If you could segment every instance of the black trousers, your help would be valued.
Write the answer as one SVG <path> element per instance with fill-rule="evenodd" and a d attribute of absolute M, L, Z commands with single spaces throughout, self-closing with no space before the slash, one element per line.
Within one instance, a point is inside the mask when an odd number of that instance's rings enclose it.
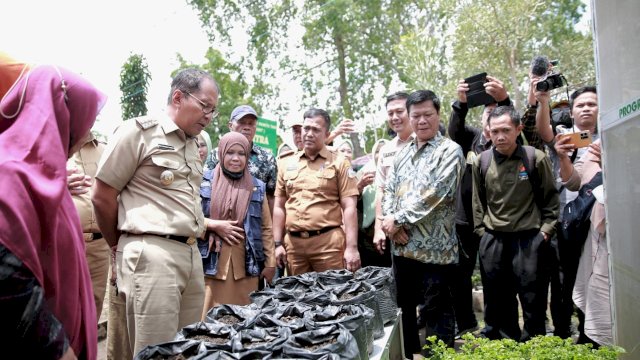
<path fill-rule="evenodd" d="M 491 339 L 509 338 L 521 341 L 526 341 L 535 336 L 545 334 L 545 319 L 547 303 L 548 285 L 548 271 L 549 245 L 538 230 L 511 233 L 487 232 L 481 239 L 479 251 L 480 256 L 485 308 L 485 320 L 486 326 L 483 331 L 484 335 Z M 521 302 L 524 324 L 522 332 L 519 326 L 516 294 Z"/>
<path fill-rule="evenodd" d="M 450 278 L 456 265 L 444 265 L 428 264 L 403 257 L 393 256 L 393 267 L 397 290 L 397 297 L 398 305 L 402 311 L 402 325 L 405 353 L 405 357 L 411 359 L 413 354 L 421 351 L 420 341 L 416 319 L 416 306 L 425 302 L 427 311 L 426 330 L 427 335 L 435 335 L 449 345 L 453 346 L 454 336 L 454 313 L 452 297 L 450 286 Z"/>
<path fill-rule="evenodd" d="M 582 246 L 571 239 L 564 239 L 559 231 L 556 236 L 551 240 L 552 255 L 550 273 L 551 293 L 550 310 L 554 327 L 554 335 L 558 336 L 562 338 L 567 338 L 571 336 L 571 318 L 574 312 L 574 304 L 572 298 Z"/>
<path fill-rule="evenodd" d="M 476 265 L 477 258 L 480 241 L 480 237 L 473 232 L 473 226 L 456 224 L 456 229 L 457 235 L 460 241 L 461 248 L 459 252 L 459 263 L 457 264 L 452 283 L 452 290 L 456 322 L 459 331 L 476 327 L 478 324 L 473 310 L 472 287 L 472 282 L 471 278 Z"/>

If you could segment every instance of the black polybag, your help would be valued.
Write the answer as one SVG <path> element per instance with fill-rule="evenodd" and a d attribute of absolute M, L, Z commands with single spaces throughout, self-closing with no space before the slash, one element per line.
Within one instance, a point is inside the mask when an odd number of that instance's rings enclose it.
<path fill-rule="evenodd" d="M 339 359 L 360 360 L 360 353 L 355 339 L 347 329 L 342 326 L 336 325 L 332 325 L 292 335 L 284 345 L 283 350 L 283 358 L 312 359 Z M 317 349 L 306 349 L 310 346 L 319 346 Z"/>
<path fill-rule="evenodd" d="M 236 332 L 236 331 L 233 327 L 226 325 L 224 326 L 216 324 L 202 322 L 198 322 L 184 327 L 178 332 L 174 340 L 188 340 L 192 339 L 201 341 L 206 348 L 210 349 L 231 350 L 231 341 Z M 201 338 L 204 337 L 214 338 L 212 340 Z"/>
<path fill-rule="evenodd" d="M 343 285 L 354 278 L 353 272 L 343 269 L 341 270 L 329 270 L 317 273 L 317 278 L 316 282 L 321 288 L 328 289 L 337 286 Z"/>
<path fill-rule="evenodd" d="M 258 328 L 284 327 L 289 329 L 294 333 L 306 330 L 305 325 L 305 316 L 312 308 L 311 306 L 303 303 L 279 303 L 272 311 L 264 312 L 257 316 L 255 321 L 254 326 Z"/>
<path fill-rule="evenodd" d="M 373 311 L 367 307 L 359 304 L 360 305 L 321 306 L 317 306 L 307 313 L 307 329 L 311 330 L 332 325 L 342 325 L 353 335 L 358 345 L 361 359 L 368 359 L 368 355 L 373 351 L 373 333 L 366 330 L 367 326 L 374 316 Z"/>
<path fill-rule="evenodd" d="M 368 327 L 368 331 L 372 331 L 375 340 L 384 336 L 384 330 L 379 308 L 378 301 L 376 297 L 376 288 L 368 283 L 352 280 L 346 284 L 333 288 L 330 291 L 331 304 L 336 305 L 341 305 L 362 304 L 373 310 L 374 316 Z"/>
<path fill-rule="evenodd" d="M 318 273 L 313 272 L 292 276 L 282 277 L 274 281 L 274 287 L 277 289 L 302 290 L 307 290 L 312 288 L 316 286 L 317 274 Z"/>
<path fill-rule="evenodd" d="M 391 268 L 370 266 L 359 269 L 355 273 L 355 279 L 358 281 L 362 281 L 374 286 L 376 290 L 376 297 L 378 301 L 381 316 L 383 324 L 386 324 L 396 319 L 398 309 L 396 297 L 396 290 L 394 278 Z"/>
<path fill-rule="evenodd" d="M 239 353 L 250 350 L 268 351 L 270 353 L 280 356 L 282 352 L 283 345 L 291 335 L 291 329 L 284 327 L 275 327 L 271 328 L 266 328 L 244 329 L 236 333 L 232 340 L 232 352 Z"/>
<path fill-rule="evenodd" d="M 134 360 L 152 360 L 169 359 L 180 354 L 187 358 L 191 358 L 206 351 L 201 342 L 196 340 L 182 340 L 178 341 L 174 341 L 153 345 L 146 346 L 135 356 Z"/>
<path fill-rule="evenodd" d="M 204 322 L 216 324 L 223 326 L 231 326 L 235 329 L 251 328 L 255 318 L 261 311 L 259 307 L 250 305 L 246 306 L 224 304 L 212 308 L 208 311 Z M 219 320 L 227 315 L 238 319 L 237 323 L 231 324 L 227 324 Z"/>

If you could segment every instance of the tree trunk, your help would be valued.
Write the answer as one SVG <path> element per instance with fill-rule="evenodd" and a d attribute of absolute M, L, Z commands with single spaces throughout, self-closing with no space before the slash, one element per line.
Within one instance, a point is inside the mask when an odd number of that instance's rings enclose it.
<path fill-rule="evenodd" d="M 346 64 L 345 45 L 341 34 L 334 30 L 334 41 L 338 55 L 337 59 L 339 72 L 339 92 L 341 105 L 346 118 L 354 120 L 353 117 L 353 111 L 348 96 L 348 88 L 346 72 Z M 350 139 L 354 147 L 353 156 L 354 159 L 364 155 L 364 151 L 360 146 L 358 134 L 355 132 L 350 134 Z"/>

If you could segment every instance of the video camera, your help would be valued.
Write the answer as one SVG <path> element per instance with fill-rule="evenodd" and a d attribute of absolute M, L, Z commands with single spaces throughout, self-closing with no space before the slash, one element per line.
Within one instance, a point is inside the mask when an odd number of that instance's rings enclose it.
<path fill-rule="evenodd" d="M 543 78 L 536 84 L 536 90 L 541 91 L 549 91 L 563 86 L 568 83 L 562 74 L 558 72 L 549 72 L 552 66 L 556 66 L 559 62 L 556 60 L 549 61 L 545 56 L 535 56 L 531 62 L 531 72 L 532 74 Z"/>
<path fill-rule="evenodd" d="M 560 73 L 551 73 L 544 78 L 544 80 L 539 81 L 536 86 L 536 90 L 541 91 L 547 91 L 558 88 L 564 86 L 566 81 L 564 80 L 564 76 Z"/>

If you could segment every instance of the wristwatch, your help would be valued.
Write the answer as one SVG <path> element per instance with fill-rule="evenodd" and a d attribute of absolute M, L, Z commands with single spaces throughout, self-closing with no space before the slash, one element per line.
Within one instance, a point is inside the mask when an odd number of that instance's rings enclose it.
<path fill-rule="evenodd" d="M 282 241 L 275 241 L 275 248 L 280 247 L 278 246 L 282 246 Z"/>

